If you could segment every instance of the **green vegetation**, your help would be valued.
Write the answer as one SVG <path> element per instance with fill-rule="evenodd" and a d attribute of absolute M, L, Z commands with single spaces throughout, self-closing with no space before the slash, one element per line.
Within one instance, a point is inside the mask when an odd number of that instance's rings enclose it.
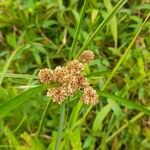
<path fill-rule="evenodd" d="M 122 150 L 126 149 L 131 150 L 146 150 L 150 149 L 150 123 L 149 119 L 150 111 L 150 21 L 150 4 L 149 0 L 105 0 L 101 1 L 95 0 L 92 1 L 88 0 L 81 1 L 73 0 L 56 0 L 29 0 L 25 1 L 21 0 L 2 0 L 0 3 L 0 99 L 0 150 L 54 150 L 82 150 Z M 59 65 L 63 66 L 70 60 L 77 58 L 85 49 L 89 49 L 95 53 L 95 59 L 90 64 L 86 64 L 83 74 L 87 77 L 92 87 L 96 90 L 99 97 L 99 103 L 94 106 L 85 105 L 80 100 L 80 93 L 76 93 L 74 97 L 69 97 L 65 102 L 60 105 L 52 102 L 50 97 L 46 97 L 46 88 L 54 85 L 42 85 L 39 81 L 37 75 L 40 69 L 47 68 L 53 69 Z"/>

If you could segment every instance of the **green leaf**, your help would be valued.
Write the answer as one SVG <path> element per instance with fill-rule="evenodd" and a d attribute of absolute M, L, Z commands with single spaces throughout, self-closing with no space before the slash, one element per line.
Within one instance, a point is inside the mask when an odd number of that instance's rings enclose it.
<path fill-rule="evenodd" d="M 99 92 L 100 96 L 102 96 L 108 98 L 117 102 L 126 107 L 130 109 L 135 109 L 144 113 L 150 115 L 150 110 L 147 109 L 141 105 L 134 102 L 130 100 L 128 100 L 124 98 L 122 98 L 118 96 L 114 95 L 104 92 L 100 91 L 102 92 Z"/>
<path fill-rule="evenodd" d="M 130 51 L 130 49 L 131 49 L 133 45 L 140 33 L 143 27 L 148 19 L 150 15 L 150 12 L 145 19 L 143 23 L 139 28 L 137 32 L 133 38 L 129 45 L 126 49 L 124 53 L 121 57 L 116 65 L 109 76 L 104 85 L 102 89 L 103 91 L 108 85 L 108 84 L 111 80 L 117 71 L 120 66 L 123 62 L 126 57 Z"/>
<path fill-rule="evenodd" d="M 88 34 L 92 36 L 87 36 L 87 38 L 84 43 L 80 50 L 79 51 L 76 55 L 76 57 L 78 57 L 82 51 L 86 48 L 87 44 L 88 46 L 90 42 L 94 39 L 97 34 L 104 26 L 108 24 L 115 15 L 126 2 L 128 0 L 120 0 L 118 3 L 107 17 L 108 18 L 105 18 L 101 24 L 96 28 L 95 32 L 91 35 L 91 34 L 92 33 Z"/>
<path fill-rule="evenodd" d="M 74 39 L 72 43 L 71 50 L 70 49 L 69 59 L 72 59 L 72 55 L 73 57 L 76 51 L 75 50 L 75 49 L 77 42 L 77 41 L 81 27 L 83 20 L 84 15 L 86 10 L 87 2 L 87 0 L 85 0 L 82 8 L 80 19 L 78 24 L 77 27 L 75 34 Z"/>
<path fill-rule="evenodd" d="M 30 99 L 29 98 L 37 94 L 38 93 L 43 91 L 48 88 L 48 85 L 41 85 L 43 86 L 39 86 L 28 90 L 22 93 L 8 101 L 0 105 L 0 116 L 2 116 L 13 109 L 17 107 L 26 101 Z"/>
<path fill-rule="evenodd" d="M 41 150 L 45 150 L 46 149 L 44 145 L 41 140 L 40 140 L 37 138 L 30 137 L 32 136 L 30 135 L 26 132 L 24 132 L 21 136 L 21 138 L 25 140 L 27 144 L 31 146 L 31 150 L 36 150 L 34 149 Z"/>
<path fill-rule="evenodd" d="M 71 140 L 71 145 L 73 149 L 74 150 L 82 150 L 81 145 L 82 145 L 81 140 L 81 134 L 80 136 L 81 132 L 79 128 L 77 128 L 77 129 L 71 132 L 70 130 L 69 136 L 70 142 Z"/>
<path fill-rule="evenodd" d="M 6 37 L 7 42 L 11 47 L 15 48 L 17 44 L 16 43 L 16 38 L 14 34 L 8 34 Z"/>
<path fill-rule="evenodd" d="M 117 37 L 118 39 L 117 33 L 118 35 L 117 30 L 117 20 L 115 15 L 110 22 L 110 26 L 113 37 L 114 38 L 115 48 L 117 48 Z M 108 14 L 113 10 L 113 7 L 110 0 L 104 0 L 104 4 L 107 10 Z"/>
<path fill-rule="evenodd" d="M 11 146 L 19 146 L 20 145 L 19 142 L 11 130 L 7 127 L 3 127 L 3 129 L 8 139 Z"/>
<path fill-rule="evenodd" d="M 3 69 L 2 73 L 6 74 L 5 73 L 7 72 L 8 68 L 11 63 L 11 62 L 16 54 L 23 49 L 23 46 L 25 49 L 24 45 L 17 47 L 12 53 L 11 55 L 6 62 L 6 63 Z M 0 86 L 2 84 L 4 76 L 2 75 L 0 78 Z"/>
<path fill-rule="evenodd" d="M 102 123 L 104 119 L 105 119 L 107 115 L 110 111 L 112 108 L 114 104 L 114 103 L 112 100 L 111 102 L 102 108 L 98 113 L 94 121 L 92 129 L 95 133 L 99 131 L 99 129 L 100 131 L 102 127 Z"/>
<path fill-rule="evenodd" d="M 82 106 L 82 102 L 80 100 L 74 108 L 71 114 L 69 121 L 69 127 L 72 127 L 75 123 L 77 119 L 79 112 Z"/>

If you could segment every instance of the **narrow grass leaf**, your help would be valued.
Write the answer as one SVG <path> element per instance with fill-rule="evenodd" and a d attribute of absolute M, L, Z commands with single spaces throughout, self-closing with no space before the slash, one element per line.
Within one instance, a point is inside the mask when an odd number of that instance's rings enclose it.
<path fill-rule="evenodd" d="M 75 123 L 77 119 L 79 112 L 82 106 L 82 102 L 80 100 L 74 108 L 71 114 L 69 121 L 69 127 L 72 127 Z"/>
<path fill-rule="evenodd" d="M 0 73 L 0 76 L 3 76 L 3 78 L 7 77 L 14 78 L 18 78 L 29 79 L 33 78 L 34 79 L 38 79 L 38 77 L 34 75 L 22 74 L 6 73 Z"/>
<path fill-rule="evenodd" d="M 115 47 L 116 49 L 117 47 L 117 40 L 118 36 L 117 29 L 117 19 L 115 14 L 114 17 L 111 19 L 110 24 L 111 31 L 114 39 Z M 113 7 L 110 0 L 104 0 L 104 4 L 107 10 L 108 14 L 113 10 Z"/>
<path fill-rule="evenodd" d="M 107 138 L 106 143 L 108 143 L 110 141 L 121 132 L 126 128 L 132 123 L 133 123 L 143 116 L 144 114 L 145 113 L 141 112 L 140 113 L 136 115 L 128 122 L 127 122 L 124 124 L 116 131 L 110 136 Z"/>
<path fill-rule="evenodd" d="M 7 72 L 8 68 L 16 54 L 22 50 L 26 49 L 30 47 L 30 45 L 26 44 L 28 45 L 22 45 L 17 47 L 12 53 L 8 59 L 3 69 L 2 73 L 5 74 Z M 0 78 L 0 87 L 2 83 L 4 78 L 4 75 L 1 75 Z"/>
<path fill-rule="evenodd" d="M 109 76 L 109 77 L 105 83 L 103 87 L 103 91 L 108 85 L 108 84 L 111 80 L 115 74 L 122 63 L 126 57 L 130 50 L 136 40 L 142 29 L 148 19 L 150 15 L 150 13 L 149 13 L 141 26 L 138 30 L 136 34 L 127 48 L 124 53 L 121 57 L 120 59 L 114 68 Z"/>
<path fill-rule="evenodd" d="M 31 97 L 37 94 L 38 93 L 43 91 L 48 88 L 48 85 L 41 85 L 43 86 L 39 86 L 28 90 L 20 94 L 8 101 L 0 105 L 0 116 L 2 116 L 13 109 L 17 107 L 26 101 Z"/>
<path fill-rule="evenodd" d="M 92 35 L 87 37 L 89 39 L 86 39 L 83 45 L 77 54 L 76 56 L 77 58 L 80 54 L 86 47 L 95 37 L 98 32 L 106 25 L 107 25 L 114 16 L 126 2 L 128 0 L 120 0 L 118 3 L 107 17 L 108 18 L 105 18 L 101 24 L 100 24 Z"/>
<path fill-rule="evenodd" d="M 77 27 L 75 34 L 75 35 L 71 48 L 69 56 L 69 59 L 73 59 L 72 58 L 75 53 L 75 48 L 77 41 L 81 26 L 81 25 L 83 21 L 83 19 L 85 12 L 87 4 L 87 0 L 84 0 L 84 2 L 81 13 L 80 19 L 78 24 Z"/>
<path fill-rule="evenodd" d="M 13 52 L 7 61 L 3 69 L 3 72 L 1 73 L 6 73 L 8 68 L 10 64 L 17 52 L 21 50 L 23 47 L 24 46 L 21 46 L 19 47 L 15 50 Z M 0 78 L 0 86 L 2 84 L 4 76 L 2 75 Z"/>
<path fill-rule="evenodd" d="M 122 98 L 118 96 L 114 95 L 104 92 L 100 91 L 102 92 L 99 92 L 100 96 L 102 96 L 108 98 L 117 102 L 126 107 L 130 109 L 135 109 L 144 113 L 148 115 L 150 115 L 150 110 L 147 109 L 141 105 L 134 102 L 126 99 L 124 98 Z"/>

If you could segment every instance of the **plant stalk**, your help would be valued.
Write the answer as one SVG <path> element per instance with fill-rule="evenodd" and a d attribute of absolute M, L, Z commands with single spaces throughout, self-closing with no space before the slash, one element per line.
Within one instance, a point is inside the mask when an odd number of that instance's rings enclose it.
<path fill-rule="evenodd" d="M 42 113 L 42 118 L 39 125 L 37 133 L 37 137 L 39 137 L 41 132 L 44 121 L 46 117 L 46 115 L 48 111 L 48 109 L 51 103 L 51 100 L 48 100 L 46 107 L 44 110 L 43 115 Z"/>
<path fill-rule="evenodd" d="M 60 116 L 59 125 L 57 138 L 55 148 L 55 150 L 59 150 L 59 148 L 61 141 L 62 130 L 64 121 L 65 113 L 65 102 L 61 105 L 60 112 Z"/>

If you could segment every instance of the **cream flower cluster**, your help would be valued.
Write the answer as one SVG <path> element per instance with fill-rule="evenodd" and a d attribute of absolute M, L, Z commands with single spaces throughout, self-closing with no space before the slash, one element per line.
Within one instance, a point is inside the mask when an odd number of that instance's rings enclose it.
<path fill-rule="evenodd" d="M 82 102 L 86 104 L 90 104 L 94 105 L 97 104 L 98 100 L 98 96 L 95 90 L 90 86 L 88 81 L 81 73 L 81 72 L 83 69 L 83 63 L 88 63 L 92 60 L 94 59 L 94 55 L 92 51 L 88 50 L 82 53 L 79 58 L 69 62 L 67 64 L 65 67 L 58 66 L 53 70 L 45 68 L 45 69 L 40 70 L 39 74 L 38 75 L 41 83 L 57 82 L 61 85 L 58 87 L 48 89 L 47 96 L 53 97 L 52 98 L 53 102 L 56 102 L 60 104 L 64 101 L 66 97 L 71 96 L 73 96 L 76 91 L 78 90 L 82 90 L 83 91 Z"/>

